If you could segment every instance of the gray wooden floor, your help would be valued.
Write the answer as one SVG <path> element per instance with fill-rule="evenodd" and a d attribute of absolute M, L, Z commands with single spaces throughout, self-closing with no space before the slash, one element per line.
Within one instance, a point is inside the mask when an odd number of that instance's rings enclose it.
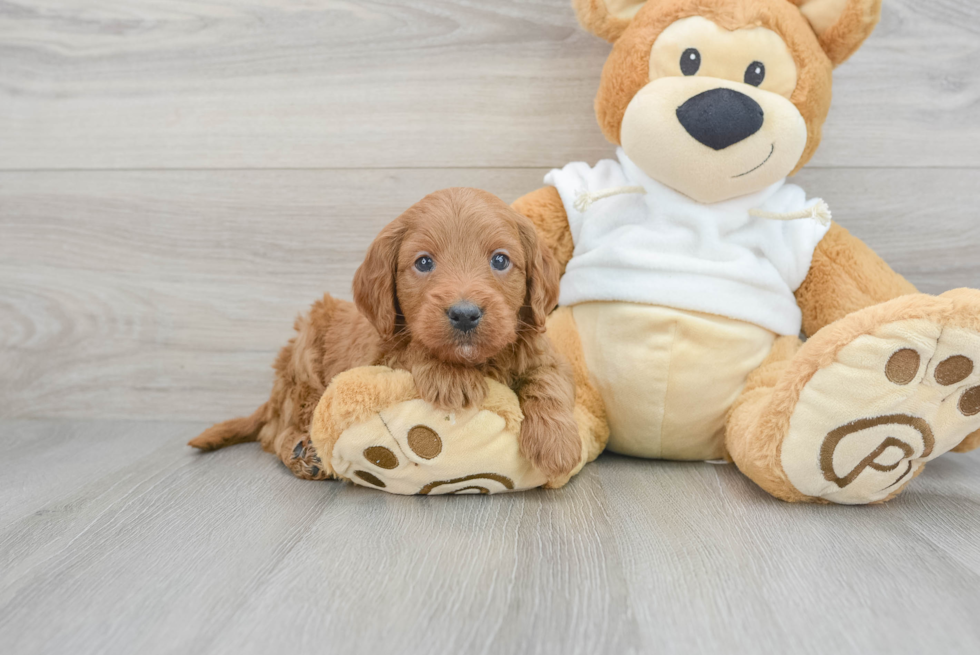
<path fill-rule="evenodd" d="M 647 462 L 605 455 L 561 491 L 486 498 L 400 498 L 336 483 L 301 483 L 252 444 L 201 457 L 182 445 L 210 422 L 249 411 L 268 394 L 274 352 L 289 336 L 293 316 L 326 289 L 348 298 L 352 273 L 376 231 L 426 192 L 449 185 L 483 186 L 509 200 L 537 187 L 549 167 L 610 155 L 592 116 L 592 98 L 608 46 L 578 30 L 567 0 L 414 0 L 310 2 L 306 0 L 4 0 L 0 2 L 0 653 L 343 653 L 922 652 L 977 653 L 980 641 L 980 453 L 939 459 L 897 502 L 875 508 L 799 507 L 772 501 L 729 467 Z M 870 43 L 837 73 L 834 104 L 821 151 L 797 181 L 829 202 L 837 218 L 926 292 L 980 285 L 980 8 L 976 0 L 885 0 L 885 18 Z"/>

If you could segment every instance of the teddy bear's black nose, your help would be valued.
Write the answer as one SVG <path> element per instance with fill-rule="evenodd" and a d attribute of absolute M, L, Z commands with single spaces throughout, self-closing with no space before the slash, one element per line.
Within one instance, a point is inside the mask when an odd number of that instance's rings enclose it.
<path fill-rule="evenodd" d="M 476 327 L 482 318 L 483 313 L 479 307 L 469 302 L 464 301 L 455 304 L 447 310 L 447 314 L 452 327 L 462 332 L 468 332 Z"/>
<path fill-rule="evenodd" d="M 715 150 L 722 150 L 751 136 L 760 130 L 764 122 L 764 111 L 758 103 L 747 95 L 728 88 L 717 88 L 699 94 L 691 98 L 678 108 L 676 112 L 679 121 L 688 133 L 699 142 Z"/>

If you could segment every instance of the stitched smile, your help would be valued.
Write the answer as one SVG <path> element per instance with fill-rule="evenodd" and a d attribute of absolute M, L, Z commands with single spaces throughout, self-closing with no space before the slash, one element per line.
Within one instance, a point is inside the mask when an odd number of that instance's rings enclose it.
<path fill-rule="evenodd" d="M 745 176 L 757 170 L 766 164 L 772 156 L 775 148 L 774 143 L 771 146 L 771 150 L 769 154 L 764 161 L 757 166 L 750 170 L 744 173 L 734 176 L 733 175 L 733 179 Z"/>

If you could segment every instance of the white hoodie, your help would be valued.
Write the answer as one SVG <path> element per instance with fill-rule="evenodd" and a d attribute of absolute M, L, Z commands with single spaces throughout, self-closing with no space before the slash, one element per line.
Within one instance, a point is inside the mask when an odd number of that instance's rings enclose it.
<path fill-rule="evenodd" d="M 801 327 L 801 312 L 793 295 L 808 274 L 814 250 L 830 227 L 810 218 L 785 221 L 753 217 L 748 213 L 752 208 L 774 213 L 789 213 L 813 207 L 820 199 L 807 200 L 802 189 L 783 180 L 759 192 L 716 204 L 703 205 L 651 179 L 619 149 L 616 160 L 602 160 L 593 168 L 580 161 L 549 172 L 544 182 L 556 187 L 562 199 L 576 247 L 561 282 L 560 305 L 571 305 L 593 301 L 628 301 L 715 314 L 749 322 L 782 335 L 798 335 Z M 624 186 L 642 186 L 647 194 L 625 194 L 598 200 L 583 213 L 573 206 L 583 192 L 598 192 Z"/>

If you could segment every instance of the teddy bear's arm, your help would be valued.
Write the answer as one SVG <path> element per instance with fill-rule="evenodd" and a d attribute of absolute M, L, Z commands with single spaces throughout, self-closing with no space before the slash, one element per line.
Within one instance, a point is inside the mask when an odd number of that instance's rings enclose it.
<path fill-rule="evenodd" d="M 803 332 L 810 337 L 825 326 L 855 311 L 905 295 L 916 293 L 916 288 L 888 266 L 873 250 L 842 227 L 834 223 L 819 244 L 814 254 L 808 275 L 795 293 L 796 298 L 803 315 Z"/>
<path fill-rule="evenodd" d="M 558 263 L 560 274 L 564 275 L 566 266 L 572 257 L 574 249 L 574 243 L 565 208 L 557 189 L 551 185 L 525 195 L 513 203 L 512 208 L 532 221 L 539 235 L 550 248 Z"/>

